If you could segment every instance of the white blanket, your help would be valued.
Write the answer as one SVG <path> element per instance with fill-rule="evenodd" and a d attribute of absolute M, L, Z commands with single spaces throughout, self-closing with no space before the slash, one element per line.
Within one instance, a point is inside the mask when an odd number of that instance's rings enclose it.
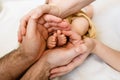
<path fill-rule="evenodd" d="M 9 52 L 18 46 L 17 39 L 17 31 L 19 26 L 19 22 L 20 18 L 33 8 L 39 5 L 44 3 L 44 0 L 5 0 L 4 4 L 3 2 L 3 7 L 1 12 L 0 13 L 0 56 L 2 56 Z M 97 39 L 101 41 L 105 44 L 112 48 L 120 51 L 120 31 L 119 33 L 120 27 L 120 6 L 120 0 L 95 0 L 97 1 L 93 3 L 94 7 L 94 16 L 93 20 L 95 24 L 97 31 Z M 85 62 L 76 69 L 67 75 L 63 76 L 60 80 L 120 80 L 120 73 L 116 71 L 109 66 L 96 56 L 95 55 L 91 55 Z"/>

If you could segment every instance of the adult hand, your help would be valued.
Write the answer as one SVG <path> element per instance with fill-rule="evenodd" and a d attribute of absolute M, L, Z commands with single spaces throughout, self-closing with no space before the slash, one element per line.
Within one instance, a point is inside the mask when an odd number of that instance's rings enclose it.
<path fill-rule="evenodd" d="M 67 1 L 61 0 L 49 0 L 51 1 L 47 0 L 47 2 L 51 3 L 49 5 L 45 4 L 41 6 L 39 6 L 39 7 L 35 9 L 30 12 L 28 17 L 33 17 L 31 18 L 37 19 L 41 17 L 42 15 L 46 13 L 61 17 L 62 18 L 64 18 L 72 14 L 77 12 L 81 9 L 89 4 L 95 0 L 75 0 L 77 1 L 69 0 L 65 0 Z M 68 4 L 67 6 L 65 5 Z"/>
<path fill-rule="evenodd" d="M 82 64 L 82 60 L 84 60 L 88 54 L 85 54 L 81 60 L 79 60 L 80 54 L 85 53 L 86 49 L 86 47 L 84 46 L 79 45 L 83 43 L 78 41 L 82 40 L 81 39 L 79 35 L 74 32 L 68 31 L 63 32 L 70 38 L 70 42 L 72 46 L 63 48 L 59 48 L 51 50 L 49 50 L 45 51 L 43 56 L 28 70 L 21 80 L 31 79 L 32 80 L 44 80 L 48 79 L 49 73 L 49 72 L 52 68 L 61 67 L 59 66 L 65 66 L 70 69 L 72 68 L 68 67 L 69 66 L 73 66 L 73 67 L 77 65 L 79 62 L 77 60 L 81 61 Z M 50 77 L 58 76 L 58 74 L 57 75 L 53 75 Z M 62 69 L 64 67 L 60 68 Z M 66 69 L 65 67 L 64 71 Z M 79 42 L 80 44 L 77 43 Z M 79 49 L 80 48 L 82 49 Z"/>
<path fill-rule="evenodd" d="M 31 18 L 35 19 L 39 19 L 42 15 L 47 13 L 50 14 L 61 17 L 62 18 L 64 18 L 70 15 L 71 14 L 72 14 L 78 11 L 82 8 L 94 1 L 95 0 L 75 0 L 77 1 L 70 0 L 66 1 L 62 0 L 63 1 L 59 0 L 51 0 L 50 3 L 51 4 L 55 4 L 53 5 L 45 5 L 47 4 L 43 5 L 42 5 L 36 8 L 31 11 L 25 16 L 21 19 L 20 28 L 18 34 L 18 41 L 21 42 L 22 40 L 22 36 L 24 36 L 25 35 L 26 27 L 27 24 L 29 19 Z M 68 6 L 65 5 L 68 4 Z M 55 21 L 56 22 L 54 19 L 53 22 Z"/>
<path fill-rule="evenodd" d="M 0 80 L 15 80 L 19 77 L 34 63 L 35 63 L 42 54 L 46 47 L 45 48 L 46 44 L 45 40 L 47 37 L 47 30 L 41 25 L 37 23 L 37 20 L 31 19 L 30 19 L 27 26 L 28 27 L 27 29 L 26 36 L 24 36 L 24 38 L 18 49 L 14 50 L 2 58 L 0 60 L 0 71 L 1 77 L 0 75 Z"/>
<path fill-rule="evenodd" d="M 48 33 L 47 31 L 42 25 L 38 24 L 38 21 L 33 19 L 30 19 L 27 26 L 28 27 L 26 32 L 26 36 L 24 36 L 24 37 L 19 49 L 20 49 L 20 50 L 23 54 L 36 60 L 41 56 L 46 47 L 46 44 L 45 39 L 47 39 Z"/>
<path fill-rule="evenodd" d="M 58 16 L 62 18 L 64 18 L 79 11 L 84 7 L 91 3 L 92 2 L 96 0 L 47 0 L 46 3 L 48 3 L 50 5 L 56 6 L 59 10 L 59 14 L 58 12 L 56 16 Z M 66 5 L 67 3 L 67 7 Z M 54 13 L 54 15 L 55 15 L 55 14 Z"/>
<path fill-rule="evenodd" d="M 92 39 L 88 38 L 84 39 L 84 44 L 83 42 L 79 48 L 82 47 L 80 48 L 85 50 L 83 51 L 85 52 L 81 53 L 82 54 L 78 56 L 74 59 L 68 64 L 67 65 L 58 67 L 51 70 L 50 74 L 51 74 L 50 78 L 53 78 L 64 75 L 70 72 L 76 68 L 77 67 L 81 65 L 85 60 L 89 54 L 93 51 L 95 47 L 95 43 Z"/>
<path fill-rule="evenodd" d="M 37 21 L 36 24 L 38 25 L 42 25 L 42 26 L 47 23 L 52 23 L 52 22 L 56 23 L 56 24 L 61 22 L 63 20 L 61 18 L 51 15 L 45 15 L 40 18 L 38 19 L 32 19 Z M 27 31 L 27 27 L 30 27 L 28 26 L 27 25 L 27 20 L 31 19 L 30 18 L 30 14 L 29 16 L 30 12 L 29 14 L 22 18 L 21 20 L 19 29 L 18 34 L 18 41 L 21 43 L 23 39 L 23 36 L 25 36 Z M 43 32 L 42 28 L 41 31 Z M 38 26 L 38 28 L 39 28 L 39 27 Z M 45 35 L 44 34 L 44 36 L 45 36 Z"/>
<path fill-rule="evenodd" d="M 63 31 L 64 34 L 70 38 L 70 42 L 68 44 L 72 45 L 71 46 L 67 46 L 63 48 L 59 48 L 48 50 L 44 53 L 47 54 L 45 56 L 49 64 L 51 64 L 52 67 L 56 67 L 68 64 L 69 63 L 76 57 L 85 51 L 86 51 L 86 48 L 84 49 L 83 50 L 80 44 L 83 43 L 81 41 L 81 37 L 76 33 L 72 31 Z"/>

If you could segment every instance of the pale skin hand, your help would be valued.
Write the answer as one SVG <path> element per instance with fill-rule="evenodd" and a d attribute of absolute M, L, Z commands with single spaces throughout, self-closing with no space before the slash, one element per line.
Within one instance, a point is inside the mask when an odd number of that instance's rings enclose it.
<path fill-rule="evenodd" d="M 66 74 L 67 74 L 72 71 L 76 68 L 83 63 L 89 54 L 90 53 L 80 53 L 82 54 L 78 56 L 68 64 L 63 66 L 52 69 L 50 73 L 50 78 L 52 79 L 57 77 L 62 76 Z"/>
<path fill-rule="evenodd" d="M 93 42 L 88 38 L 86 38 L 83 43 L 81 43 L 79 48 L 84 52 L 80 53 L 82 54 L 78 56 L 73 60 L 72 61 L 72 62 L 67 65 L 55 68 L 51 70 L 51 76 L 50 77 L 51 79 L 57 77 L 64 75 L 70 72 L 77 67 L 82 64 L 90 53 L 91 53 L 95 46 L 95 43 Z"/>
<path fill-rule="evenodd" d="M 29 80 L 27 79 L 36 80 L 44 80 L 48 79 L 49 74 L 49 70 L 55 67 L 65 65 L 71 62 L 71 60 L 72 60 L 77 56 L 84 52 L 83 48 L 81 51 L 79 44 L 78 43 L 82 44 L 81 43 L 80 40 L 80 36 L 77 34 L 73 32 L 69 31 L 64 31 L 63 33 L 70 38 L 70 43 L 71 43 L 73 47 L 69 48 L 68 47 L 64 48 L 58 48 L 50 50 L 45 51 L 43 57 L 39 59 L 39 61 L 34 64 L 26 73 L 22 78 L 21 80 L 27 80 L 25 79 Z M 47 66 L 49 67 L 44 67 Z"/>
<path fill-rule="evenodd" d="M 76 58 L 78 59 L 76 61 L 75 59 L 72 63 L 65 66 L 60 67 L 52 70 L 51 73 L 51 78 L 54 78 L 55 77 L 64 75 L 70 72 L 74 69 L 81 64 L 82 64 L 82 63 L 86 58 L 88 55 L 88 53 L 91 53 L 87 50 L 90 50 L 88 49 L 87 48 L 86 53 L 84 53 Z M 85 33 L 88 31 L 89 25 L 89 23 L 87 19 L 83 17 L 75 17 L 72 22 L 71 27 L 73 29 L 70 29 L 76 32 L 80 35 L 82 36 L 86 34 Z M 93 10 L 91 10 L 92 8 L 92 6 L 88 6 L 87 8 L 86 6 L 86 14 L 90 17 L 94 16 L 93 15 L 93 11 L 92 13 Z M 84 44 L 80 44 L 86 46 L 88 48 L 90 47 L 88 47 Z M 91 45 L 90 48 L 92 48 Z"/>
<path fill-rule="evenodd" d="M 28 21 L 30 18 L 37 19 L 38 19 L 42 16 L 44 15 L 42 14 L 46 14 L 46 13 L 61 17 L 62 18 L 64 18 L 72 14 L 77 12 L 78 11 L 82 8 L 94 1 L 95 0 L 75 0 L 77 1 L 70 0 L 66 1 L 62 0 L 63 1 L 59 0 L 51 0 L 51 3 L 55 4 L 55 6 L 49 5 L 45 5 L 47 4 L 38 7 L 35 9 L 34 9 L 26 15 L 21 19 L 20 28 L 18 32 L 18 41 L 21 42 L 22 42 L 22 35 L 23 37 L 26 33 L 26 26 L 28 22 Z M 46 21 L 43 17 L 43 22 L 45 20 Z M 55 21 L 56 24 L 56 21 L 54 20 L 51 21 Z M 68 4 L 68 6 L 65 5 Z M 58 22 L 60 22 L 59 20 Z"/>
<path fill-rule="evenodd" d="M 27 26 L 27 22 L 25 22 L 25 20 L 29 20 L 31 18 L 27 15 L 21 19 L 20 25 L 18 33 L 18 41 L 21 42 L 22 42 L 23 36 L 25 36 L 27 27 L 25 26 Z M 50 23 L 54 22 L 58 23 L 62 21 L 62 19 L 54 16 L 52 15 L 45 15 L 38 20 L 40 21 L 37 21 L 37 25 L 38 24 L 42 25 L 46 23 L 44 22 Z M 36 18 L 35 20 L 37 20 Z M 30 14 L 30 13 L 29 12 L 29 14 Z"/>
<path fill-rule="evenodd" d="M 26 56 L 26 54 L 28 54 L 30 52 L 31 56 L 33 51 L 35 51 L 38 50 L 38 46 L 36 46 L 37 48 L 34 48 L 35 50 L 33 50 L 33 48 L 31 49 L 31 47 L 33 47 L 33 46 L 31 46 L 32 43 L 31 44 L 28 44 L 29 40 L 31 42 L 37 41 L 35 39 L 37 39 L 37 38 L 33 38 L 33 37 L 31 38 L 32 35 L 34 34 L 37 35 L 34 37 L 39 36 L 38 34 L 38 31 L 36 32 L 37 31 L 33 32 L 33 34 L 31 35 L 32 32 L 32 30 L 37 30 L 30 27 L 30 28 L 28 28 L 28 30 L 31 30 L 26 32 L 30 32 L 30 35 L 27 35 L 27 37 L 24 39 L 24 41 L 23 41 L 24 44 L 23 45 L 20 45 L 26 48 L 25 49 L 23 48 L 20 49 L 20 52 L 21 50 L 24 50 L 22 51 L 23 52 L 25 51 L 25 53 L 26 53 L 25 56 Z M 22 67 L 22 69 L 20 69 L 20 66 L 19 66 L 19 71 L 18 68 L 14 69 L 14 70 L 7 70 L 7 72 L 4 71 L 4 73 L 7 73 L 8 71 L 13 71 L 13 73 L 10 74 L 13 75 L 14 77 L 16 77 L 16 75 L 18 76 L 18 74 L 22 73 L 27 67 L 30 66 L 31 63 L 34 63 L 34 61 L 33 60 L 31 61 L 31 58 L 34 58 L 36 56 L 36 54 L 34 55 L 34 57 L 29 57 L 30 61 L 27 61 L 28 59 L 25 61 L 25 63 L 22 62 L 21 63 L 22 64 L 21 67 Z M 33 15 L 32 18 L 36 19 L 39 18 L 43 13 L 54 12 L 54 13 L 57 13 L 58 10 L 57 9 L 55 9 L 55 7 L 49 7 L 49 6 L 45 6 L 44 8 L 41 7 L 42 8 L 41 10 L 36 10 L 40 12 L 37 13 L 37 18 L 36 18 L 36 15 Z M 24 26 L 24 27 L 21 27 L 24 30 L 22 33 L 24 35 L 24 31 L 26 31 L 25 27 L 26 27 L 27 23 L 29 23 L 29 20 L 34 11 L 29 14 L 28 16 L 26 16 L 26 18 L 25 17 L 23 21 L 21 21 L 21 26 Z M 15 62 L 16 63 L 19 62 L 18 65 L 20 65 L 20 61 L 22 61 L 23 59 L 19 61 L 19 60 L 18 61 L 17 60 L 14 60 L 14 61 L 17 61 L 17 62 Z M 24 67 L 24 70 L 22 65 L 27 63 L 26 67 Z M 7 76 L 2 79 L 5 80 L 4 78 L 8 78 L 9 80 L 10 76 L 9 77 Z M 15 52 L 13 52 L 11 54 L 16 53 L 16 51 Z M 18 74 L 15 73 L 17 70 Z M 9 58 L 4 58 L 4 59 L 9 59 Z M 16 67 L 16 65 L 13 64 L 13 66 L 15 66 Z M 54 8 L 54 10 L 50 10 Z M 29 49 L 27 49 L 26 47 L 28 47 Z M 28 50 L 32 50 L 32 51 L 28 51 Z M 56 10 L 56 12 L 53 11 Z M 39 14 L 39 17 L 38 17 L 38 14 Z M 44 40 L 41 40 L 41 41 L 44 41 Z M 28 25 L 27 27 L 29 27 Z M 26 45 L 24 45 L 26 43 Z M 43 44 L 42 46 L 44 46 Z M 30 64 L 28 62 L 30 62 Z M 10 65 L 12 65 L 12 63 Z M 12 69 L 11 67 L 10 69 Z M 34 24 L 31 24 L 34 25 Z M 18 55 L 15 55 L 18 56 Z M 42 11 L 44 11 L 42 12 Z M 30 22 L 32 22 L 30 21 Z M 30 28 L 32 28 L 30 29 Z M 39 42 L 41 42 L 39 41 Z M 43 47 L 43 48 L 45 48 Z M 37 51 L 37 52 L 39 52 Z M 2 65 L 4 65 L 2 64 Z M 9 65 L 9 64 L 7 66 Z M 2 70 L 4 70 L 2 69 Z M 14 71 L 15 70 L 15 72 Z M 14 75 L 14 74 L 16 74 Z M 2 78 L 3 76 L 1 78 Z M 36 33 L 36 34 L 35 33 Z M 42 35 L 42 34 L 41 34 Z M 21 36 L 21 35 L 20 36 Z M 31 35 L 31 36 L 30 35 Z M 42 37 L 42 36 L 41 36 Z M 40 38 L 40 37 L 39 38 Z M 39 40 L 39 39 L 38 39 Z M 41 44 L 40 44 L 41 45 Z M 31 46 L 31 47 L 30 47 Z M 43 49 L 44 50 L 44 49 Z M 21 54 L 20 54 L 21 55 Z M 11 57 L 11 56 L 10 56 Z M 19 58 L 18 58 L 19 59 Z M 3 61 L 2 61 L 3 62 Z M 11 61 L 12 62 L 12 61 Z M 33 61 L 33 62 L 32 61 Z M 2 73 L 3 74 L 3 73 Z"/>
<path fill-rule="evenodd" d="M 88 46 L 88 50 L 87 51 L 92 53 L 96 55 L 106 62 L 106 63 L 116 70 L 120 72 L 120 61 L 119 63 L 120 59 L 120 52 L 115 50 L 111 48 L 110 48 L 102 43 L 94 39 L 87 38 L 84 42 L 86 42 L 84 43 Z M 70 64 L 66 66 L 60 67 L 52 70 L 51 73 L 51 78 L 52 78 L 64 75 L 65 74 L 66 74 L 71 71 L 78 65 L 80 65 L 80 63 L 79 59 L 82 60 L 82 59 L 78 58 L 78 60 L 77 60 L 72 63 L 71 62 L 71 66 Z"/>
<path fill-rule="evenodd" d="M 54 22 L 50 23 L 45 23 L 45 27 L 49 29 L 47 30 L 50 32 L 57 30 L 59 28 L 61 30 L 70 30 L 70 29 L 76 32 L 81 36 L 85 35 L 86 34 L 88 30 L 90 25 L 88 20 L 84 17 L 73 17 L 71 25 L 67 20 L 64 20 L 60 23 L 54 23 L 56 22 L 52 23 Z M 87 14 L 88 17 L 92 18 L 93 16 L 93 7 L 94 6 L 90 5 L 84 8 L 83 7 L 83 11 Z"/>

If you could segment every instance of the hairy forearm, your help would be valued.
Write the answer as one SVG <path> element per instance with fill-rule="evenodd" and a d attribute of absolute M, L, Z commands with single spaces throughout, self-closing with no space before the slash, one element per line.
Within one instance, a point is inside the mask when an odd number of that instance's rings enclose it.
<path fill-rule="evenodd" d="M 48 80 L 49 75 L 50 67 L 49 63 L 47 63 L 45 57 L 41 57 L 43 58 L 39 58 L 41 59 L 39 60 L 34 64 L 33 65 L 25 74 L 20 80 Z"/>
<path fill-rule="evenodd" d="M 27 56 L 23 55 L 25 54 L 20 52 L 22 51 L 18 48 L 19 49 L 14 50 L 5 56 L 0 59 L 0 80 L 15 80 L 20 77 L 25 70 L 33 63 L 31 59 Z"/>
<path fill-rule="evenodd" d="M 112 49 L 101 43 L 95 40 L 96 46 L 94 50 L 93 49 L 93 53 L 100 57 L 102 59 L 109 65 L 115 69 L 119 71 L 120 71 L 120 52 Z"/>

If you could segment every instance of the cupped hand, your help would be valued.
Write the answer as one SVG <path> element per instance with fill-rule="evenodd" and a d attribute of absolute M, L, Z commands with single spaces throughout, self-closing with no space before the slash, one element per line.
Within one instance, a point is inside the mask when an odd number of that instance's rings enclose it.
<path fill-rule="evenodd" d="M 63 31 L 64 34 L 70 38 L 70 43 L 67 43 L 72 45 L 68 47 L 69 46 L 67 46 L 63 48 L 57 48 L 45 51 L 45 53 L 44 53 L 47 60 L 50 65 L 51 63 L 52 68 L 54 68 L 60 66 L 66 65 L 71 62 L 74 58 L 80 55 L 86 51 L 86 47 L 84 47 L 86 46 L 82 47 L 84 45 L 79 45 L 82 44 L 81 39 L 81 37 L 76 33 L 72 31 Z"/>
<path fill-rule="evenodd" d="M 84 39 L 84 44 L 83 42 L 79 48 L 83 49 L 80 51 L 84 52 L 82 53 L 71 61 L 69 64 L 55 68 L 52 69 L 50 73 L 51 74 L 50 77 L 51 79 L 57 77 L 62 76 L 69 73 L 70 72 L 82 64 L 86 59 L 90 53 L 94 50 L 95 46 L 94 40 L 89 38 L 85 38 L 87 39 Z"/>
<path fill-rule="evenodd" d="M 31 18 L 28 22 L 26 33 L 26 34 L 23 38 L 23 40 L 21 44 L 20 45 L 19 49 L 21 52 L 22 53 L 26 56 L 27 56 L 36 60 L 41 56 L 46 47 L 46 43 L 45 40 L 47 39 L 48 33 L 46 29 L 41 25 L 37 23 L 37 20 L 32 19 Z"/>
<path fill-rule="evenodd" d="M 30 18 L 30 13 L 28 14 L 22 18 L 20 24 L 18 32 L 18 40 L 21 44 L 23 38 L 26 34 L 27 28 L 29 27 L 28 25 L 27 27 L 28 21 Z M 42 16 L 42 17 L 38 19 L 33 19 L 38 21 L 37 22 L 36 24 L 38 25 L 42 25 L 43 26 L 47 23 L 54 23 L 52 22 L 56 23 L 56 24 L 61 22 L 62 20 L 62 19 L 52 15 L 46 15 Z M 43 32 L 42 29 L 41 31 Z M 32 14 L 31 13 L 31 15 L 32 15 Z M 31 17 L 31 19 L 32 19 L 32 18 Z M 38 26 L 38 28 L 39 28 L 39 27 Z"/>

